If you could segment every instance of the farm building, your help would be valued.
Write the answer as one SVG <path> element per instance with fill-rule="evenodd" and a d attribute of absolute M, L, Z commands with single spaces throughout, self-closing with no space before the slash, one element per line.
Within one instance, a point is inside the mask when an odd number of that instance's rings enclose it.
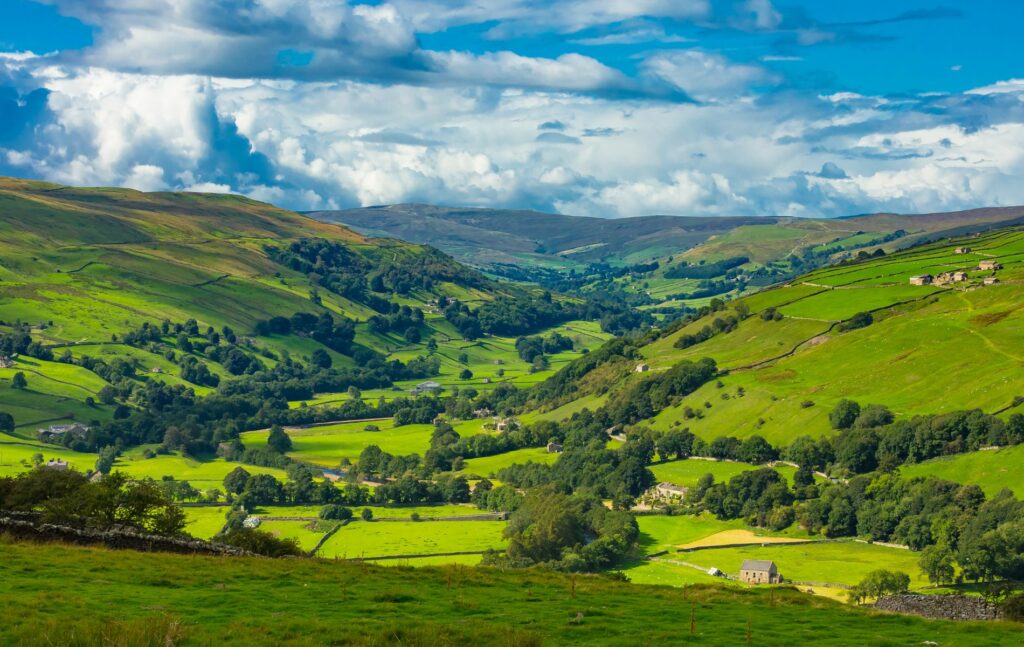
<path fill-rule="evenodd" d="M 783 582 L 783 578 L 773 561 L 769 560 L 744 560 L 741 566 L 739 577 L 740 581 L 752 584 L 775 584 Z"/>
<path fill-rule="evenodd" d="M 956 254 L 966 254 L 971 252 L 972 251 L 970 247 L 958 247 L 954 250 Z"/>
<path fill-rule="evenodd" d="M 439 383 L 432 381 L 427 381 L 417 385 L 410 390 L 413 395 L 418 395 L 424 393 L 436 393 L 444 389 Z"/>
<path fill-rule="evenodd" d="M 493 415 L 492 409 L 487 408 L 482 408 L 474 411 L 473 414 L 475 419 L 481 419 L 489 417 Z"/>
<path fill-rule="evenodd" d="M 992 276 L 993 277 L 987 277 L 983 279 L 983 285 L 992 285 L 1000 283 L 1000 279 L 996 277 Z"/>
<path fill-rule="evenodd" d="M 688 488 L 669 482 L 660 482 L 655 489 L 658 498 L 666 501 L 677 500 L 684 498 L 688 492 Z"/>
<path fill-rule="evenodd" d="M 71 424 L 56 424 L 44 429 L 37 430 L 38 436 L 41 440 L 51 440 L 61 438 L 68 434 L 79 437 L 83 436 L 89 431 L 90 427 L 76 422 Z"/>
<path fill-rule="evenodd" d="M 643 363 L 636 365 L 635 372 L 640 373 L 646 372 L 650 370 L 649 364 L 644 363 Z"/>
<path fill-rule="evenodd" d="M 952 272 L 944 272 L 934 277 L 933 282 L 936 285 L 944 285 L 949 283 L 962 282 L 967 281 L 968 277 L 967 273 L 962 271 L 956 271 Z"/>
<path fill-rule="evenodd" d="M 46 468 L 61 471 L 69 471 L 69 462 L 59 459 L 52 459 L 47 461 L 44 465 Z"/>
<path fill-rule="evenodd" d="M 995 260 L 984 260 L 979 263 L 979 270 L 998 270 L 1003 269 L 1003 265 Z"/>
<path fill-rule="evenodd" d="M 13 358 L 9 356 L 5 355 L 0 355 L 0 369 L 4 369 L 11 368 L 15 366 L 15 362 Z"/>
<path fill-rule="evenodd" d="M 554 442 L 547 443 L 547 453 L 555 454 L 562 452 L 562 445 Z"/>
<path fill-rule="evenodd" d="M 520 427 L 518 420 L 510 417 L 508 418 L 495 417 L 493 425 L 495 430 L 499 432 L 513 431 Z"/>
<path fill-rule="evenodd" d="M 933 276 L 929 274 L 913 276 L 909 277 L 909 283 L 912 285 L 916 285 L 920 286 L 932 284 L 933 280 Z"/>

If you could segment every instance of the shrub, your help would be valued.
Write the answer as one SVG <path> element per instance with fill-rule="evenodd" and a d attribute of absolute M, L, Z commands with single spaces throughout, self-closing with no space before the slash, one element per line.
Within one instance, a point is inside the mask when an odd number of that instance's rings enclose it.
<path fill-rule="evenodd" d="M 322 507 L 319 513 L 319 517 L 324 520 L 336 520 L 340 521 L 352 519 L 353 517 L 353 513 L 351 509 L 341 505 L 335 504 L 332 504 Z"/>
<path fill-rule="evenodd" d="M 267 532 L 254 529 L 242 528 L 232 530 L 218 537 L 218 542 L 269 557 L 298 556 L 303 555 L 297 540 L 293 538 L 279 538 Z"/>

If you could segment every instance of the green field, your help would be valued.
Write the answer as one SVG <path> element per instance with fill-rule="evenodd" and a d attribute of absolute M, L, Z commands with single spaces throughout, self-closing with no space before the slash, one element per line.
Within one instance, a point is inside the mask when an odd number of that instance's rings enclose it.
<path fill-rule="evenodd" d="M 227 506 L 191 506 L 183 508 L 187 519 L 185 531 L 195 537 L 209 540 L 223 528 L 226 522 L 226 515 L 229 510 Z"/>
<path fill-rule="evenodd" d="M 506 523 L 494 521 L 475 521 L 367 522 L 359 520 L 351 523 L 341 529 L 325 543 L 319 555 L 326 558 L 346 558 L 429 554 L 455 552 L 480 551 L 505 548 L 506 540 L 501 536 Z"/>
<path fill-rule="evenodd" d="M 240 464 L 226 461 L 220 458 L 213 458 L 206 460 L 200 460 L 175 453 L 159 455 L 149 459 L 143 457 L 144 447 L 137 447 L 127 452 L 116 460 L 114 469 L 139 478 L 147 477 L 159 480 L 164 476 L 172 476 L 178 480 L 187 481 L 194 487 L 201 490 L 214 488 L 223 490 L 223 478 L 236 468 L 241 467 L 252 474 L 270 474 L 279 480 L 287 481 L 286 471 L 280 469 Z"/>
<path fill-rule="evenodd" d="M 873 570 L 884 569 L 904 572 L 911 577 L 911 589 L 929 585 L 926 577 L 918 565 L 919 553 L 908 550 L 855 542 L 819 542 L 811 544 L 754 546 L 738 548 L 717 548 L 674 554 L 670 556 L 708 568 L 715 567 L 728 574 L 737 574 L 744 559 L 765 559 L 775 561 L 780 571 L 787 580 L 855 585 Z"/>
<path fill-rule="evenodd" d="M 252 644 L 305 645 L 337 642 L 358 645 L 402 644 L 423 647 L 442 644 L 509 645 L 601 645 L 674 644 L 684 636 L 687 644 L 732 646 L 750 632 L 753 644 L 808 644 L 825 642 L 832 645 L 897 647 L 925 642 L 970 647 L 1020 643 L 1020 626 L 1004 623 L 954 623 L 870 612 L 783 588 L 744 590 L 716 586 L 679 588 L 641 586 L 592 576 L 445 567 L 414 569 L 349 563 L 187 556 L 0 542 L 0 563 L 4 563 L 4 577 L 0 581 L 0 605 L 17 611 L 0 624 L 0 642 L 7 644 L 76 644 L 98 644 L 103 634 L 111 644 L 166 645 L 169 628 L 179 621 L 178 644 Z M 696 633 L 689 634 L 692 609 Z"/>
<path fill-rule="evenodd" d="M 700 478 L 706 474 L 713 474 L 716 483 L 727 482 L 733 477 L 743 472 L 758 469 L 760 466 L 737 462 L 725 461 L 714 461 L 694 459 L 687 459 L 654 464 L 650 468 L 659 482 L 665 481 L 688 487 L 694 487 Z M 791 482 L 796 469 L 787 465 L 778 465 L 773 468 L 785 477 Z"/>
<path fill-rule="evenodd" d="M 907 478 L 931 476 L 963 484 L 974 484 L 980 486 L 990 498 L 1004 488 L 1010 489 L 1019 498 L 1024 496 L 1024 477 L 1021 472 L 1024 461 L 1024 444 L 1003 449 L 972 452 L 933 459 L 922 463 L 908 465 L 900 468 L 901 475 Z"/>
<path fill-rule="evenodd" d="M 300 429 L 288 429 L 287 432 L 292 439 L 293 449 L 289 454 L 293 458 L 326 467 L 337 467 L 343 457 L 355 461 L 367 445 L 375 444 L 385 451 L 396 455 L 423 454 L 429 447 L 433 425 L 407 425 L 395 428 L 391 419 L 366 422 L 345 423 Z M 242 433 L 242 440 L 246 445 L 255 447 L 265 445 L 268 431 Z M 381 431 L 364 431 L 366 425 L 376 425 Z"/>
<path fill-rule="evenodd" d="M 547 464 L 555 463 L 559 454 L 548 453 L 546 448 L 527 448 L 496 455 L 466 460 L 462 473 L 468 475 L 473 475 L 481 477 L 494 478 L 500 470 L 516 463 L 525 463 L 529 462 Z"/>

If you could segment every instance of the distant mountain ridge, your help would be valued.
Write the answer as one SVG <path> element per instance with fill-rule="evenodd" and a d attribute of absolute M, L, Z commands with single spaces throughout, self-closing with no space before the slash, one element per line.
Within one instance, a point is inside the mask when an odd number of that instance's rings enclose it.
<path fill-rule="evenodd" d="M 465 262 L 484 267 L 504 263 L 537 264 L 554 267 L 570 267 L 593 262 L 632 263 L 648 261 L 684 252 L 743 227 L 779 228 L 783 230 L 816 230 L 820 235 L 806 236 L 809 246 L 856 231 L 885 234 L 904 229 L 910 236 L 904 244 L 948 230 L 952 236 L 1024 219 L 1024 206 L 984 208 L 953 212 L 909 215 L 883 213 L 835 218 L 807 219 L 768 216 L 708 217 L 657 215 L 611 219 L 543 213 L 538 211 L 465 207 L 447 207 L 423 204 L 398 204 L 333 211 L 318 211 L 307 214 L 319 220 L 345 225 L 367 236 L 398 238 L 409 242 L 432 245 Z"/>

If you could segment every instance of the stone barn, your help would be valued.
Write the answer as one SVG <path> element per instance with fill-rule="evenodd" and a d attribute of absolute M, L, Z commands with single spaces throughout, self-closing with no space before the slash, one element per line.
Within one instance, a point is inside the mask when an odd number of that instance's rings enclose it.
<path fill-rule="evenodd" d="M 742 564 L 739 576 L 739 580 L 746 583 L 755 584 L 777 584 L 783 582 L 783 578 L 774 562 L 770 560 L 744 560 Z"/>

